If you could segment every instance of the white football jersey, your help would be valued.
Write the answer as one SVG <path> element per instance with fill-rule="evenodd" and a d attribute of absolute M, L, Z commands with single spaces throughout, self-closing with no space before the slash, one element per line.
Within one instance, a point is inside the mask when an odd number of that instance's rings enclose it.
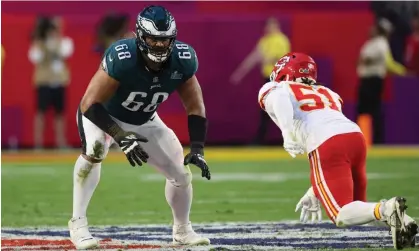
<path fill-rule="evenodd" d="M 283 133 L 286 132 L 298 143 L 302 145 L 308 153 L 316 149 L 324 142 L 335 135 L 353 132 L 362 132 L 357 124 L 348 119 L 342 112 L 342 101 L 339 95 L 328 88 L 323 86 L 317 85 L 310 86 L 305 84 L 289 81 L 284 81 L 280 82 L 268 82 L 259 90 L 259 104 L 279 127 Z"/>

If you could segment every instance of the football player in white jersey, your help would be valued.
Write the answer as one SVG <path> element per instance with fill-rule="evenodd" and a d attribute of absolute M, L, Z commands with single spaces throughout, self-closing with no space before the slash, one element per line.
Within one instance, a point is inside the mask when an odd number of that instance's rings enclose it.
<path fill-rule="evenodd" d="M 258 98 L 261 108 L 265 110 L 282 131 L 285 149 L 293 158 L 298 154 L 307 153 L 310 162 L 311 180 L 312 185 L 297 205 L 296 211 L 301 209 L 300 221 L 305 222 L 311 213 L 313 222 L 317 217 L 321 219 L 320 201 L 329 217 L 338 227 L 358 225 L 374 222 L 391 228 L 394 247 L 398 249 L 414 246 L 418 227 L 415 221 L 405 214 L 406 208 L 406 198 L 396 197 L 378 202 L 366 202 L 366 147 L 363 135 L 357 125 L 343 115 L 342 110 L 342 100 L 338 94 L 316 82 L 317 76 L 317 65 L 311 57 L 302 53 L 291 52 L 282 57 L 276 64 L 270 78 L 271 82 L 266 83 L 260 90 Z"/>

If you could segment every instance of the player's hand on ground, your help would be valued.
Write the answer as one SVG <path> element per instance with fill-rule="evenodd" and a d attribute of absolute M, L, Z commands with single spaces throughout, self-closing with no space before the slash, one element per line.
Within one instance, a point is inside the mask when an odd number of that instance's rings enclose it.
<path fill-rule="evenodd" d="M 131 165 L 131 166 L 135 166 L 136 164 L 140 166 L 142 165 L 142 162 L 146 163 L 149 156 L 148 155 L 141 146 L 140 143 L 141 142 L 145 143 L 149 141 L 144 137 L 136 133 L 132 132 L 122 132 L 115 136 L 115 141 L 117 142 L 121 149 L 125 154 L 127 158 Z"/>
<path fill-rule="evenodd" d="M 284 138 L 284 145 L 283 145 L 285 150 L 291 155 L 291 157 L 295 158 L 297 154 L 304 154 L 304 150 L 302 146 L 298 143 L 290 139 L 286 138 Z"/>
<path fill-rule="evenodd" d="M 297 204 L 296 207 L 295 212 L 301 210 L 300 217 L 300 221 L 304 223 L 307 222 L 309 217 L 311 217 L 311 222 L 315 222 L 316 220 L 321 223 L 322 217 L 321 204 L 319 200 L 317 199 L 315 195 L 312 187 L 310 187 L 308 191 L 306 193 L 300 200 Z"/>
<path fill-rule="evenodd" d="M 201 176 L 207 178 L 209 181 L 211 178 L 211 174 L 203 155 L 202 150 L 201 151 L 192 149 L 191 152 L 186 155 L 184 159 L 184 165 L 192 164 L 200 168 L 201 170 Z"/>

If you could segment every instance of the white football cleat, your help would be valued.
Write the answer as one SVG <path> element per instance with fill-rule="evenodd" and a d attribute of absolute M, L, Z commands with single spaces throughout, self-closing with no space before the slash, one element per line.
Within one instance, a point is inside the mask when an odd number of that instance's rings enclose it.
<path fill-rule="evenodd" d="M 209 245 L 211 241 L 207 238 L 202 237 L 195 232 L 192 228 L 191 222 L 187 223 L 189 224 L 179 225 L 173 225 L 173 244 L 178 245 L 185 245 L 189 246 L 196 245 Z"/>
<path fill-rule="evenodd" d="M 70 234 L 70 239 L 71 241 L 75 246 L 77 250 L 92 249 L 97 248 L 99 245 L 98 240 L 95 239 L 91 234 L 88 229 L 88 225 L 87 218 L 85 217 L 80 217 L 78 218 L 74 218 L 70 219 L 68 223 Z"/>
<path fill-rule="evenodd" d="M 401 197 L 394 197 L 389 200 L 383 200 L 382 203 L 383 208 L 382 213 L 382 218 L 381 220 L 386 222 L 390 226 L 394 249 L 401 250 L 406 244 L 406 239 L 405 241 L 407 231 L 404 218 L 405 218 L 405 211 L 407 208 L 406 203 L 406 199 Z"/>

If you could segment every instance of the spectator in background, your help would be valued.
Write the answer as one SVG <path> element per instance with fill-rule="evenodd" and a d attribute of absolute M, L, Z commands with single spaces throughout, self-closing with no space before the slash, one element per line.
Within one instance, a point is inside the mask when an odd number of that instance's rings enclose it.
<path fill-rule="evenodd" d="M 419 9 L 419 1 L 371 1 L 371 5 L 377 19 L 385 18 L 392 23 L 393 27 L 391 34 L 388 39 L 392 53 L 393 58 L 397 61 L 401 63 L 405 63 L 404 58 L 406 42 L 407 37 L 411 34 L 410 24 L 411 20 L 414 15 Z"/>
<path fill-rule="evenodd" d="M 405 63 L 407 68 L 411 73 L 417 75 L 415 76 L 419 76 L 419 12 L 412 20 L 412 34 L 408 37 L 406 46 L 405 57 Z"/>
<path fill-rule="evenodd" d="M 276 61 L 281 57 L 289 52 L 290 52 L 290 43 L 288 38 L 280 29 L 280 25 L 276 18 L 271 17 L 266 21 L 265 28 L 265 32 L 264 36 L 260 38 L 254 49 L 249 53 L 245 59 L 233 73 L 230 80 L 234 84 L 239 84 L 246 74 L 258 64 L 261 64 L 261 72 L 262 74 L 261 85 L 270 81 L 269 77 Z M 268 123 L 272 123 L 269 116 L 264 110 L 260 110 L 260 118 L 258 130 L 254 143 L 255 144 L 262 144 L 266 135 Z"/>
<path fill-rule="evenodd" d="M 358 62 L 357 73 L 360 80 L 360 84 L 358 88 L 358 99 L 357 110 L 358 116 L 357 121 L 366 139 L 367 145 L 371 144 L 371 140 L 375 144 L 379 144 L 384 142 L 384 138 L 383 121 L 381 107 L 384 82 L 387 71 L 400 75 L 404 75 L 406 70 L 402 65 L 394 61 L 389 47 L 388 38 L 392 29 L 391 23 L 385 19 L 381 19 L 371 29 L 370 39 L 365 42 L 361 50 Z M 371 131 L 371 124 L 372 126 L 372 134 Z M 371 139 L 371 134 L 373 135 Z"/>
<path fill-rule="evenodd" d="M 54 123 L 56 145 L 61 148 L 67 148 L 65 133 L 65 127 L 64 118 L 66 87 L 70 79 L 70 74 L 67 66 L 65 60 L 72 55 L 74 48 L 73 42 L 71 38 L 63 36 L 61 19 L 57 18 L 39 17 L 37 21 L 32 40 L 32 44 L 29 50 L 29 60 L 34 64 L 35 68 L 33 78 L 34 83 L 36 87 L 37 97 L 37 112 L 35 116 L 34 127 L 34 142 L 36 148 L 42 148 L 43 144 L 45 117 L 45 113 L 50 107 L 55 110 Z"/>
<path fill-rule="evenodd" d="M 100 53 L 102 55 L 107 48 L 113 43 L 118 40 L 125 38 L 132 37 L 133 33 L 129 31 L 129 15 L 125 14 L 116 14 L 112 13 L 103 17 L 100 21 L 97 27 L 96 36 L 97 43 L 96 46 L 95 51 Z"/>

